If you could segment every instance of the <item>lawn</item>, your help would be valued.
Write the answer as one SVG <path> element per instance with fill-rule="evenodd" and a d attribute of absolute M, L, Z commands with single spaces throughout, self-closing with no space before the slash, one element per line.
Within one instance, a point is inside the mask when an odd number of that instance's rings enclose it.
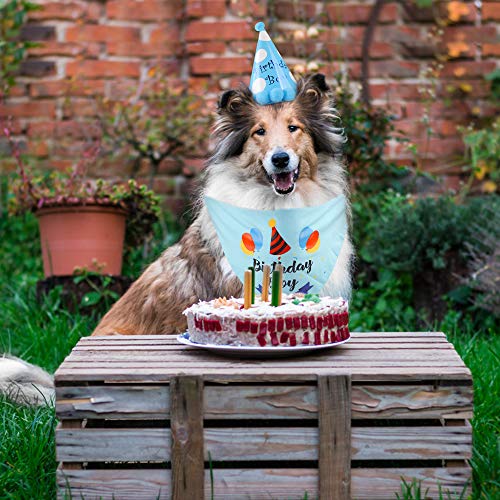
<path fill-rule="evenodd" d="M 71 315 L 61 307 L 57 290 L 42 303 L 36 302 L 35 283 L 42 273 L 37 236 L 36 222 L 32 216 L 26 218 L 0 219 L 0 325 L 0 352 L 10 352 L 53 372 L 79 339 L 92 331 L 97 319 L 79 312 Z M 475 394 L 475 415 L 472 423 L 474 434 L 474 450 L 471 464 L 474 471 L 474 498 L 500 499 L 500 457 L 498 452 L 500 401 L 500 337 L 495 330 L 495 321 L 486 321 L 482 329 L 478 329 L 473 318 L 451 308 L 443 322 L 435 327 L 445 332 L 473 373 Z M 6 401 L 0 401 L 0 498 L 19 499 L 51 499 L 55 497 L 55 458 L 54 431 L 56 420 L 53 408 L 28 409 L 16 406 Z M 372 314 L 364 298 L 373 296 L 373 290 L 360 290 L 353 306 L 357 311 L 354 327 L 367 323 L 365 316 Z M 407 330 L 411 325 L 402 320 L 383 324 L 386 330 Z"/>

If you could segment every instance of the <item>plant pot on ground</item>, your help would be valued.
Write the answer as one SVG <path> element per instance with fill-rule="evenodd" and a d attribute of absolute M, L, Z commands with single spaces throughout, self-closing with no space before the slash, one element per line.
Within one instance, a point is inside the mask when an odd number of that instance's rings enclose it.
<path fill-rule="evenodd" d="M 66 172 L 55 171 L 34 175 L 25 168 L 16 145 L 12 140 L 8 130 L 4 130 L 18 164 L 19 176 L 12 181 L 10 188 L 9 211 L 15 215 L 28 211 L 34 212 L 39 221 L 45 277 L 71 275 L 77 268 L 104 274 L 120 275 L 124 243 L 128 247 L 140 245 L 151 235 L 153 223 L 157 221 L 159 213 L 159 198 L 145 186 L 140 186 L 133 180 L 123 183 L 86 179 L 84 173 L 87 162 L 95 160 L 97 149 L 86 154 L 78 164 Z"/>
<path fill-rule="evenodd" d="M 45 277 L 72 275 L 76 268 L 84 268 L 90 271 L 114 275 L 120 275 L 122 267 L 122 260 L 126 219 L 127 213 L 123 208 L 112 206 L 101 206 L 97 204 L 77 206 L 55 206 L 47 208 L 42 208 L 36 211 L 39 224 L 44 273 Z"/>

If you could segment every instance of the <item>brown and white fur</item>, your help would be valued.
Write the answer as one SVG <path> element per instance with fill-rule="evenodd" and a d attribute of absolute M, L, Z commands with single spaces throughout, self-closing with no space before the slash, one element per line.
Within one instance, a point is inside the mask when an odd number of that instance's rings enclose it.
<path fill-rule="evenodd" d="M 315 75 L 299 80 L 295 101 L 265 106 L 258 105 L 247 88 L 224 92 L 219 102 L 218 117 L 214 131 L 215 147 L 206 169 L 203 189 L 197 205 L 197 216 L 178 244 L 169 248 L 149 266 L 129 290 L 108 312 L 94 331 L 92 335 L 128 334 L 162 334 L 185 331 L 186 325 L 182 310 L 201 299 L 206 301 L 219 296 L 242 296 L 242 284 L 232 271 L 220 244 L 203 200 L 204 195 L 244 208 L 263 209 L 297 208 L 322 204 L 341 194 L 348 195 L 346 176 L 340 157 L 342 138 L 341 130 L 334 125 L 338 118 L 335 113 L 331 96 L 323 75 Z M 350 297 L 351 277 L 352 246 L 347 235 L 334 269 L 322 292 L 326 295 Z M 280 154 L 288 157 L 287 165 L 275 166 L 272 155 Z"/>

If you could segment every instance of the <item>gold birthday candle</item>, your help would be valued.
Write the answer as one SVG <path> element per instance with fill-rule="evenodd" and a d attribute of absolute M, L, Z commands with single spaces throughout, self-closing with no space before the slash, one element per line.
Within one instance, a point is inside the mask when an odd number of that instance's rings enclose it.
<path fill-rule="evenodd" d="M 266 302 L 269 300 L 269 296 L 270 274 L 270 266 L 268 265 L 264 265 L 263 268 L 263 274 L 261 301 Z"/>
<path fill-rule="evenodd" d="M 248 310 L 251 306 L 252 300 L 252 271 L 250 270 L 246 270 L 244 274 L 244 308 Z"/>

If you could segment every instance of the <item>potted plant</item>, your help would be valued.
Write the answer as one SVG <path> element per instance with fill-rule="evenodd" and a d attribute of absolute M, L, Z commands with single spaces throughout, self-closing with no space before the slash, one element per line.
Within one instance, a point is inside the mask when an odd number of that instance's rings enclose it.
<path fill-rule="evenodd" d="M 4 128 L 4 133 L 8 139 L 19 169 L 19 175 L 11 184 L 9 203 L 9 213 L 18 214 L 28 211 L 34 212 L 39 222 L 44 271 L 45 277 L 72 275 L 75 269 L 85 269 L 103 274 L 119 275 L 121 271 L 124 242 L 127 246 L 135 246 L 141 243 L 151 234 L 153 225 L 160 215 L 159 198 L 145 186 L 138 185 L 134 179 L 122 184 L 101 179 L 91 180 L 84 177 L 85 167 L 96 158 L 99 148 L 95 146 L 85 152 L 79 163 L 66 172 L 54 171 L 38 175 L 28 172 L 23 163 L 17 146 L 12 139 L 8 128 Z"/>

